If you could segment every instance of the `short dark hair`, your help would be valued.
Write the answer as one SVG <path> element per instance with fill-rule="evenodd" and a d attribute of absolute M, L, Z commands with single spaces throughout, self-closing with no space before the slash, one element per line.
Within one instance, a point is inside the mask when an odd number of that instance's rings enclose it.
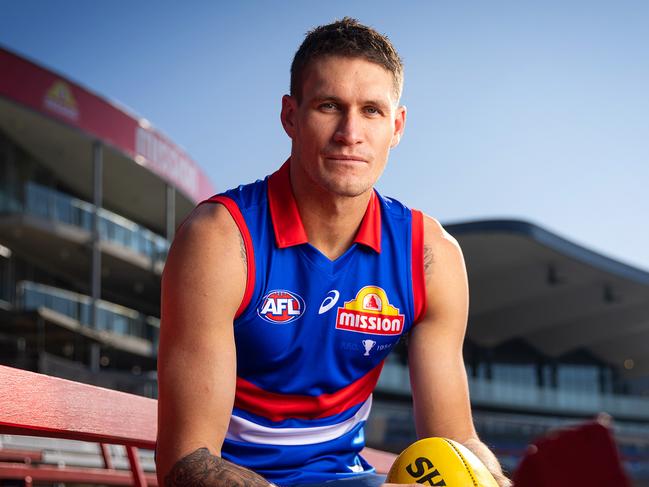
<path fill-rule="evenodd" d="M 393 75 L 396 99 L 400 98 L 403 82 L 403 62 L 388 37 L 350 17 L 345 17 L 330 24 L 316 27 L 307 33 L 305 39 L 295 54 L 291 67 L 291 73 L 290 94 L 301 103 L 303 75 L 309 64 L 316 59 L 328 56 L 359 57 L 382 66 Z"/>

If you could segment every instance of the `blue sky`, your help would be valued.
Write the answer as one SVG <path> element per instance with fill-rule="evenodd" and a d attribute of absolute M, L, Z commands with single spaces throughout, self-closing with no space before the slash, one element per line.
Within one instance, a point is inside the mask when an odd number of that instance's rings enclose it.
<path fill-rule="evenodd" d="M 404 59 L 406 68 L 403 102 L 409 109 L 406 133 L 377 188 L 447 223 L 490 218 L 517 218 L 531 221 L 578 243 L 622 261 L 649 270 L 649 1 L 512 1 L 472 2 L 297 1 L 277 2 L 66 1 L 0 0 L 0 44 L 43 64 L 144 116 L 181 146 L 203 167 L 219 190 L 267 175 L 283 162 L 291 148 L 278 120 L 281 96 L 288 91 L 290 60 L 309 28 L 349 14 L 389 35 Z"/>

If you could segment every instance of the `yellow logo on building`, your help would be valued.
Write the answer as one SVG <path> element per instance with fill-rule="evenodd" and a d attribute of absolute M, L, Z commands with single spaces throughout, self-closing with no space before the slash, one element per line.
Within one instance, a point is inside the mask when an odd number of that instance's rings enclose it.
<path fill-rule="evenodd" d="M 76 121 L 78 117 L 78 106 L 71 89 L 68 84 L 61 80 L 57 80 L 49 89 L 46 93 L 44 100 L 45 107 L 54 112 L 65 117 Z"/>

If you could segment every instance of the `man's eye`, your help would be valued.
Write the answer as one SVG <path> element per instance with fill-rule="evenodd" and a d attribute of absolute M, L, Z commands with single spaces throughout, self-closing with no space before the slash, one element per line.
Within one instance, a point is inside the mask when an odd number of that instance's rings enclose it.
<path fill-rule="evenodd" d="M 336 104 L 331 102 L 326 102 L 328 103 L 323 103 L 319 105 L 319 107 L 321 110 L 330 111 L 334 111 L 337 109 L 337 105 Z"/>
<path fill-rule="evenodd" d="M 371 115 L 376 115 L 381 113 L 379 109 L 375 107 L 371 106 L 369 106 L 365 108 L 365 112 Z"/>

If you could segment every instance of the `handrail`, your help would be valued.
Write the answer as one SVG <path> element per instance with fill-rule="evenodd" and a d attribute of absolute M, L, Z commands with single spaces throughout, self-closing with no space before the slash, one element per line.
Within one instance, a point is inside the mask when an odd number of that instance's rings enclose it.
<path fill-rule="evenodd" d="M 514 408 L 518 406 L 524 411 L 534 410 L 548 412 L 558 412 L 582 415 L 592 415 L 604 411 L 618 418 L 635 419 L 649 419 L 649 398 L 596 392 L 574 391 L 539 386 L 532 384 L 516 384 L 480 378 L 468 377 L 471 400 L 473 404 L 482 406 Z M 407 367 L 393 362 L 386 362 L 376 390 L 384 392 L 410 397 L 411 393 Z"/>
<path fill-rule="evenodd" d="M 155 478 L 144 474 L 137 455 L 137 448 L 155 449 L 157 433 L 157 401 L 129 394 L 4 366 L 0 366 L 0 380 L 3 390 L 10 390 L 13 394 L 0 394 L 0 433 L 6 433 L 125 445 L 132 472 L 132 485 L 140 486 L 155 485 Z M 86 483 L 101 483 L 115 485 L 131 485 L 130 479 L 111 477 L 109 469 L 36 467 L 22 464 L 0 465 L 0 478 L 26 478 L 30 476 L 35 480 L 56 480 L 63 481 L 84 478 Z M 361 453 L 373 464 L 379 473 L 386 473 L 397 455 L 367 448 Z M 107 468 L 111 462 L 105 462 Z"/>
<path fill-rule="evenodd" d="M 92 219 L 95 206 L 91 203 L 34 182 L 29 180 L 24 186 L 24 200 L 20 201 L 4 192 L 0 192 L 0 211 L 7 211 L 13 213 L 27 213 L 51 220 L 75 226 L 90 232 L 92 228 Z M 98 208 L 100 240 L 118 244 L 157 261 L 164 261 L 169 248 L 169 243 L 167 239 L 136 223 L 122 216 L 103 208 Z"/>
<path fill-rule="evenodd" d="M 91 312 L 91 297 L 63 289 L 30 281 L 19 281 L 17 285 L 17 303 L 20 308 L 26 310 L 37 309 L 42 306 L 61 313 L 85 325 L 92 327 Z M 121 305 L 103 300 L 98 300 L 99 321 L 94 328 L 111 331 L 128 336 L 135 336 L 151 340 L 156 344 L 159 332 L 159 319 L 139 312 Z"/>

